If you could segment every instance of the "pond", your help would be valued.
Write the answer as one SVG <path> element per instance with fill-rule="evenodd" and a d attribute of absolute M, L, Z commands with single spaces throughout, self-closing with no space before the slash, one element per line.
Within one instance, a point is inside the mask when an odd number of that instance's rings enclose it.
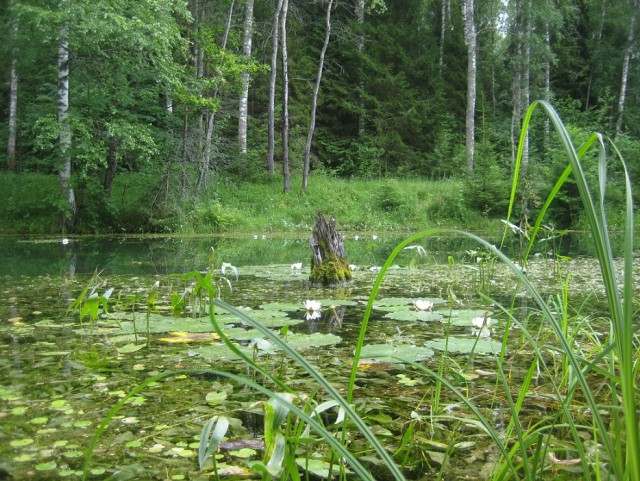
<path fill-rule="evenodd" d="M 127 401 L 109 422 L 94 451 L 88 479 L 213 479 L 211 460 L 200 471 L 197 451 L 202 428 L 211 417 L 225 415 L 231 425 L 216 457 L 217 472 L 228 479 L 262 479 L 248 469 L 248 462 L 264 457 L 264 395 L 219 375 L 191 374 L 190 369 L 213 369 L 231 372 L 265 384 L 270 384 L 211 333 L 206 294 L 194 282 L 209 273 L 220 297 L 275 333 L 304 357 L 344 395 L 349 383 L 353 355 L 370 294 L 382 263 L 402 237 L 348 234 L 345 245 L 353 270 L 353 282 L 331 290 L 308 283 L 308 238 L 260 235 L 245 237 L 132 237 L 52 239 L 0 239 L 0 479 L 80 479 L 88 444 L 111 409 L 141 382 L 166 371 L 185 371 L 151 383 Z M 514 332 L 521 321 L 541 344 L 553 344 L 550 330 L 541 323 L 539 312 L 515 276 L 490 254 L 467 239 L 452 236 L 423 239 L 401 252 L 385 277 L 373 307 L 354 387 L 353 405 L 409 479 L 485 479 L 500 463 L 500 454 L 468 405 L 442 383 L 415 367 L 422 364 L 452 383 L 505 437 L 511 428 L 508 399 L 497 381 L 505 375 L 514 391 L 527 386 L 520 413 L 524 426 L 554 418 L 558 405 L 557 393 L 547 377 L 562 374 L 562 361 L 550 347 L 545 353 L 550 371 L 532 370 L 530 339 Z M 602 292 L 597 263 L 587 256 L 564 257 L 544 246 L 527 265 L 527 273 L 555 310 L 570 300 L 577 310 L 569 314 L 578 326 L 571 337 L 588 349 L 606 336 L 608 328 L 599 301 Z M 216 317 L 225 335 L 242 352 L 317 405 L 328 399 L 311 377 L 249 323 L 220 309 Z M 545 440 L 551 457 L 544 471 L 551 478 L 578 476 L 584 467 L 571 462 L 577 452 L 559 432 Z M 308 439 L 295 450 L 301 473 L 316 479 L 329 475 L 328 450 L 322 441 Z M 379 480 L 390 476 L 364 439 L 347 423 L 350 448 Z M 323 413 L 323 420 L 331 426 L 339 412 L 334 408 Z M 519 245 L 516 241 L 506 251 L 517 258 Z"/>

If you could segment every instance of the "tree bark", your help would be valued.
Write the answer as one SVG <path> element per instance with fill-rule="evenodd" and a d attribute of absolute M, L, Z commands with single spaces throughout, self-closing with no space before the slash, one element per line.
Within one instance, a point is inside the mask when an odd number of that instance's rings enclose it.
<path fill-rule="evenodd" d="M 275 173 L 274 159 L 275 145 L 275 95 L 277 71 L 277 64 L 279 37 L 279 25 L 283 0 L 278 0 L 274 15 L 272 34 L 272 43 L 271 66 L 269 82 L 268 105 L 268 140 L 267 163 L 267 172 L 272 175 Z"/>
<path fill-rule="evenodd" d="M 59 141 L 61 160 L 61 166 L 59 172 L 59 180 L 62 191 L 67 203 L 66 207 L 66 211 L 63 215 L 62 222 L 64 228 L 73 229 L 77 212 L 74 190 L 70 183 L 71 175 L 71 157 L 70 153 L 71 143 L 71 132 L 69 116 L 69 29 L 66 24 L 59 29 L 58 67 L 58 111 Z"/>
<path fill-rule="evenodd" d="M 357 37 L 357 42 L 358 52 L 360 56 L 359 86 L 360 90 L 359 95 L 359 104 L 360 110 L 358 118 L 358 135 L 360 139 L 365 135 L 365 118 L 364 95 L 365 84 L 364 79 L 364 62 L 361 60 L 364 52 L 365 42 L 364 34 L 361 32 Z M 361 31 L 364 27 L 365 13 L 365 0 L 356 0 L 356 19 Z"/>
<path fill-rule="evenodd" d="M 618 110 L 616 126 L 616 136 L 622 133 L 623 119 L 623 114 L 625 105 L 631 58 L 635 41 L 636 25 L 638 6 L 638 0 L 633 0 L 631 16 L 629 25 L 629 29 L 625 51 L 622 70 L 622 76 L 620 92 L 618 106 Z"/>
<path fill-rule="evenodd" d="M 283 116 L 282 129 L 283 168 L 284 193 L 288 193 L 290 189 L 289 154 L 289 114 L 288 110 L 289 94 L 288 63 L 287 40 L 286 24 L 288 9 L 288 0 L 283 0 L 280 29 L 281 37 L 282 59 L 283 92 L 282 103 Z"/>
<path fill-rule="evenodd" d="M 467 47 L 467 99 L 465 128 L 466 144 L 466 156 L 467 170 L 469 173 L 473 172 L 474 165 L 475 143 L 475 116 L 476 94 L 477 56 L 477 35 L 474 14 L 475 4 L 475 0 L 464 0 L 463 7 L 463 14 L 465 25 L 465 40 Z"/>
<path fill-rule="evenodd" d="M 14 56 L 11 63 L 10 80 L 10 99 L 9 112 L 8 131 L 7 154 L 7 167 L 8 171 L 15 171 L 16 167 L 16 143 L 17 121 L 18 82 L 17 65 L 17 60 Z"/>
<path fill-rule="evenodd" d="M 7 153 L 7 171 L 15 171 L 16 165 L 16 149 L 17 127 L 18 78 L 17 67 L 17 48 L 12 48 L 12 57 L 10 71 L 10 88 L 9 109 L 8 130 Z M 15 46 L 18 30 L 18 23 L 15 19 L 12 29 L 12 36 Z M 10 0 L 8 5 L 10 9 L 12 2 Z"/>
<path fill-rule="evenodd" d="M 310 157 L 311 145 L 315 129 L 317 102 L 322 76 L 324 63 L 324 59 L 329 43 L 331 31 L 331 11 L 333 4 L 333 0 L 329 0 L 326 15 L 326 29 L 324 42 L 321 50 L 316 80 L 313 93 L 311 110 L 310 123 L 305 149 L 303 167 L 302 191 L 305 192 L 308 185 L 308 179 L 310 168 Z"/>
<path fill-rule="evenodd" d="M 247 154 L 247 134 L 248 112 L 248 105 L 249 87 L 250 75 L 246 71 L 241 74 L 242 84 L 242 88 L 239 105 L 239 117 L 238 132 L 239 150 L 241 154 Z M 254 0 L 247 0 L 245 7 L 244 35 L 243 48 L 243 56 L 248 58 L 251 57 L 253 28 L 253 12 Z"/>
<path fill-rule="evenodd" d="M 337 285 L 345 282 L 351 279 L 351 272 L 345 252 L 342 238 L 337 231 L 335 219 L 326 220 L 322 213 L 318 211 L 315 224 L 310 242 L 312 252 L 310 282 L 326 285 Z"/>
<path fill-rule="evenodd" d="M 110 136 L 108 144 L 107 167 L 105 174 L 104 182 L 103 187 L 106 194 L 110 197 L 112 192 L 112 185 L 115 174 L 117 169 L 118 161 L 118 153 L 119 139 L 114 136 Z"/>

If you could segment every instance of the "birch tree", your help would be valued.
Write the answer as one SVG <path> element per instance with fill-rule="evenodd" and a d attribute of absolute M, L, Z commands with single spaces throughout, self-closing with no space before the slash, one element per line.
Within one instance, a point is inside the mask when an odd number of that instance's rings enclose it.
<path fill-rule="evenodd" d="M 465 42 L 467 46 L 467 92 L 466 115 L 465 126 L 466 148 L 466 163 L 468 172 L 473 172 L 475 147 L 475 115 L 476 93 L 477 59 L 477 34 L 474 14 L 475 6 L 475 0 L 464 0 L 462 6 L 462 11 L 465 27 Z"/>
<path fill-rule="evenodd" d="M 280 22 L 281 45 L 282 53 L 282 78 L 283 84 L 282 91 L 282 145 L 283 155 L 282 159 L 283 165 L 283 172 L 284 192 L 290 192 L 289 151 L 289 88 L 288 65 L 287 36 L 286 26 L 289 0 L 283 0 Z"/>
<path fill-rule="evenodd" d="M 329 0 L 327 8 L 326 19 L 326 26 L 324 42 L 320 54 L 316 79 L 312 97 L 311 113 L 310 118 L 310 124 L 305 148 L 303 167 L 302 192 L 305 192 L 307 188 L 310 165 L 310 157 L 311 145 L 314 133 L 316 120 L 317 101 L 321 82 L 324 65 L 324 59 L 329 43 L 331 31 L 331 11 L 333 4 L 333 0 Z"/>
<path fill-rule="evenodd" d="M 277 73 L 277 65 L 279 42 L 279 32 L 280 18 L 283 4 L 283 0 L 278 0 L 274 13 L 272 31 L 272 46 L 270 70 L 268 100 L 268 139 L 267 162 L 267 169 L 268 173 L 273 175 L 275 171 L 274 164 L 275 138 L 275 96 Z"/>
<path fill-rule="evenodd" d="M 11 29 L 11 41 L 15 47 L 11 49 L 10 83 L 9 104 L 8 134 L 7 147 L 7 170 L 14 171 L 16 166 L 16 148 L 17 126 L 17 110 L 18 94 L 17 49 L 15 46 L 17 41 L 18 25 L 17 20 L 14 20 Z M 8 7 L 11 8 L 12 1 L 10 0 Z"/>
<path fill-rule="evenodd" d="M 636 31 L 637 14 L 638 12 L 639 0 L 633 0 L 631 7 L 631 13 L 629 23 L 629 27 L 622 68 L 622 77 L 617 112 L 616 135 L 622 134 L 623 119 L 628 83 L 631 57 L 633 53 Z"/>
<path fill-rule="evenodd" d="M 71 176 L 71 130 L 69 118 L 69 26 L 65 24 L 59 28 L 58 61 L 58 113 L 60 157 L 59 182 L 67 203 L 63 217 L 63 226 L 67 228 L 73 228 L 77 211 L 74 190 L 70 182 Z"/>
<path fill-rule="evenodd" d="M 247 150 L 247 133 L 248 111 L 248 101 L 250 76 L 249 72 L 245 71 L 241 74 L 242 82 L 242 87 L 239 105 L 239 114 L 238 133 L 239 149 L 241 154 L 246 154 Z M 247 0 L 245 6 L 244 32 L 243 49 L 243 54 L 247 59 L 251 57 L 253 29 L 253 12 L 254 0 Z"/>

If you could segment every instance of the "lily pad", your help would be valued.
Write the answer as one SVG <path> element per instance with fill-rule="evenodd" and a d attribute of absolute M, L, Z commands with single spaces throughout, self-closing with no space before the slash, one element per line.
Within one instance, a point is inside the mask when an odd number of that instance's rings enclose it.
<path fill-rule="evenodd" d="M 472 319 L 476 317 L 483 317 L 487 311 L 486 309 L 455 309 L 446 312 L 442 322 L 449 323 L 453 326 L 465 327 L 469 327 L 473 326 Z"/>
<path fill-rule="evenodd" d="M 381 344 L 372 344 L 363 346 L 361 354 L 362 358 L 370 358 L 384 361 L 392 363 L 400 363 L 404 361 L 420 361 L 431 357 L 435 354 L 431 348 L 406 344 L 399 345 Z"/>
<path fill-rule="evenodd" d="M 418 311 L 412 308 L 403 308 L 403 309 L 387 313 L 384 317 L 390 319 L 400 321 L 410 321 L 429 322 L 440 321 L 443 319 L 443 315 L 439 312 L 427 311 Z"/>
<path fill-rule="evenodd" d="M 199 332 L 195 333 L 183 332 L 171 332 L 169 337 L 158 338 L 158 341 L 168 343 L 189 343 L 208 342 L 221 339 L 218 334 L 209 332 Z"/>
<path fill-rule="evenodd" d="M 502 344 L 494 340 L 483 338 L 463 338 L 451 336 L 446 339 L 436 339 L 425 342 L 425 346 L 437 350 L 444 351 L 445 349 L 449 352 L 465 353 L 469 353 L 473 352 L 478 353 L 499 353 L 502 347 Z"/>
<path fill-rule="evenodd" d="M 376 300 L 374 302 L 373 308 L 379 310 L 387 311 L 391 311 L 402 310 L 406 308 L 413 307 L 413 302 L 417 299 L 413 298 L 404 298 L 406 297 L 399 298 L 392 297 Z M 425 297 L 419 299 L 422 300 L 431 302 L 435 305 L 440 304 L 447 302 L 441 298 L 429 298 Z"/>
<path fill-rule="evenodd" d="M 299 467 L 316 476 L 325 479 L 340 475 L 340 467 L 335 463 L 331 464 L 321 459 L 307 458 L 296 458 L 296 463 Z M 347 474 L 352 472 L 347 469 Z M 331 474 L 330 470 L 331 467 Z"/>

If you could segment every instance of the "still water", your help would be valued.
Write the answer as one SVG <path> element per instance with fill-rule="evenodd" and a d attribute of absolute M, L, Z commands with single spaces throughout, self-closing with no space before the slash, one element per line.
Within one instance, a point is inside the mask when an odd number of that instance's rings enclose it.
<path fill-rule="evenodd" d="M 208 318 L 194 318 L 200 308 L 191 277 L 176 275 L 209 269 L 212 260 L 220 296 L 282 335 L 337 385 L 345 382 L 367 300 L 377 276 L 375 267 L 381 265 L 402 237 L 351 234 L 344 238 L 350 262 L 356 265 L 353 283 L 333 290 L 308 284 L 308 236 L 122 237 L 51 239 L 0 239 L 0 475 L 21 479 L 80 479 L 86 447 L 108 411 L 129 391 L 149 377 L 167 370 L 210 367 L 248 373 L 219 342 L 196 338 L 212 331 Z M 379 293 L 366 341 L 372 361 L 365 364 L 357 382 L 356 401 L 379 436 L 398 449 L 409 477 L 419 479 L 446 469 L 449 480 L 488 469 L 496 459 L 485 435 L 447 420 L 430 425 L 425 417 L 433 414 L 435 393 L 432 384 L 413 371 L 380 355 L 400 352 L 435 369 L 442 365 L 442 349 L 449 351 L 452 374 L 473 379 L 470 395 L 481 402 L 498 427 L 509 417 L 490 398 L 495 377 L 495 356 L 486 352 L 499 351 L 504 322 L 494 304 L 477 296 L 480 291 L 502 297 L 513 294 L 513 279 L 480 259 L 473 243 L 458 237 L 427 238 L 399 255 Z M 262 437 L 260 397 L 251 391 L 218 378 L 176 376 L 151 386 L 124 406 L 111 423 L 96 450 L 89 479 L 211 479 L 197 467 L 198 436 L 207 419 L 222 412 L 236 420 L 230 438 L 251 444 Z M 316 389 L 307 376 L 257 339 L 257 332 L 233 317 L 220 312 L 219 319 L 229 337 L 248 354 L 283 374 L 293 389 L 310 394 Z M 221 464 L 242 477 L 251 476 L 244 461 L 262 456 L 259 448 L 250 452 L 226 451 L 221 456 Z M 74 303 L 87 287 L 108 298 L 94 319 Z M 467 417 L 454 397 L 437 393 L 438 403 Z M 459 454 L 443 464 L 442 449 L 467 439 Z M 554 280 L 553 259 L 542 259 L 539 274 Z M 491 328 L 482 333 L 474 330 L 474 320 L 493 317 Z M 409 447 L 401 447 L 408 425 L 414 425 L 416 436 Z M 522 367 L 511 367 L 514 381 L 523 376 L 529 357 L 525 354 Z M 528 407 L 533 417 L 545 415 L 547 402 Z M 303 303 L 315 299 L 323 306 L 314 317 Z M 524 297 L 514 312 L 523 319 L 530 317 Z M 419 311 L 414 304 L 418 299 L 435 303 L 431 311 Z M 221 263 L 229 263 L 239 270 L 237 279 L 231 269 L 222 276 Z M 322 456 L 324 448 L 311 445 L 315 455 Z M 299 261 L 306 265 L 299 271 L 290 267 Z M 513 254 L 519 247 L 516 241 L 509 248 Z M 175 339 L 187 335 L 189 343 Z"/>

